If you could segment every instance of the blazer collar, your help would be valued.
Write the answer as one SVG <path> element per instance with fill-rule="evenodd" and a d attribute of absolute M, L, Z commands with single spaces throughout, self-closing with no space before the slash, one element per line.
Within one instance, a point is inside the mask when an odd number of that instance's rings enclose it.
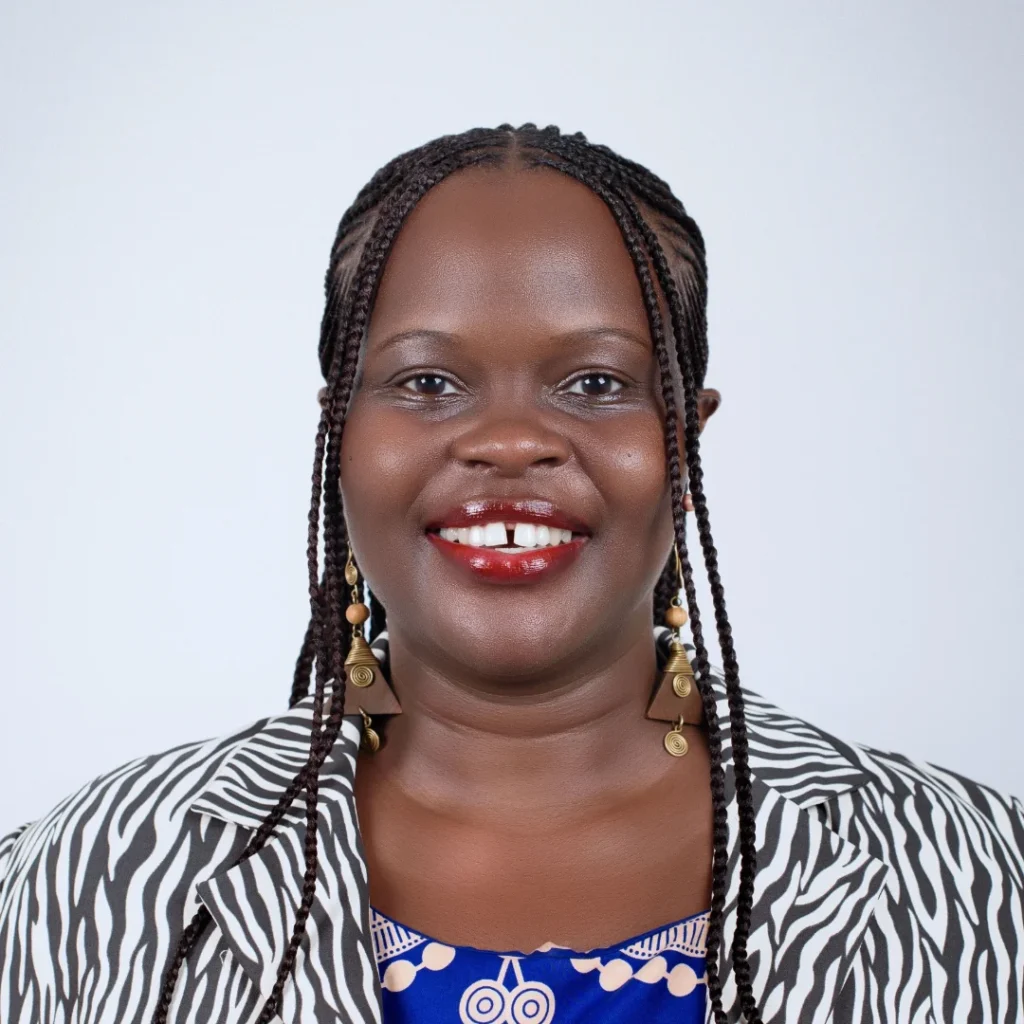
<path fill-rule="evenodd" d="M 755 694 L 745 691 L 758 856 L 749 949 L 754 993 L 766 1024 L 825 1024 L 885 888 L 889 870 L 885 863 L 828 829 L 820 805 L 861 785 L 868 779 L 854 750 L 819 729 L 789 716 Z M 321 773 L 318 840 L 320 868 L 312 915 L 294 970 L 294 983 L 285 986 L 281 1016 L 287 1024 L 380 1024 L 380 995 L 371 940 L 366 866 L 352 790 L 361 728 L 357 718 L 348 718 Z M 304 808 L 299 799 L 262 850 L 242 864 L 226 868 L 199 885 L 198 892 L 244 970 L 264 999 L 271 991 L 302 891 Z M 256 829 L 307 756 L 313 698 L 306 698 L 289 712 L 270 718 L 229 756 L 191 805 L 191 810 L 248 829 Z M 739 884 L 738 820 L 724 684 L 715 678 L 722 729 L 731 854 L 728 870 L 725 934 L 727 943 L 734 932 Z M 727 958 L 723 981 L 725 1007 L 736 1005 L 735 979 Z M 372 644 L 386 669 L 387 643 L 385 633 Z M 667 630 L 655 633 L 660 655 L 666 650 Z"/>
<path fill-rule="evenodd" d="M 299 949 L 291 982 L 284 987 L 279 1017 L 288 1024 L 368 1024 L 380 1022 L 380 991 L 370 943 L 368 892 L 365 859 L 357 824 L 352 784 L 360 738 L 360 723 L 348 717 L 320 774 L 318 810 L 318 874 L 315 898 L 307 926 L 307 938 Z M 304 802 L 298 799 L 274 834 L 254 857 L 215 873 L 196 889 L 235 957 L 259 993 L 262 1005 L 273 989 L 278 968 L 288 943 L 303 887 L 305 828 Z M 191 806 L 191 810 L 254 830 L 307 757 L 313 698 L 305 699 L 287 714 L 268 720 L 264 729 L 238 747 Z"/>

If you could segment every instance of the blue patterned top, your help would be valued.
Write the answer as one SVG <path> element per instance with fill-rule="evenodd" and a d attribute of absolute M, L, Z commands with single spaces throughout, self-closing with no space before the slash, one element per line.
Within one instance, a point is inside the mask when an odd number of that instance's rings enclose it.
<path fill-rule="evenodd" d="M 384 1024 L 592 1024 L 596 1021 L 643 1021 L 647 1024 L 704 1024 L 706 984 L 705 961 L 708 913 L 699 914 L 612 946 L 582 953 L 548 943 L 531 953 L 489 951 L 437 942 L 400 924 L 371 908 L 371 931 L 382 988 Z"/>

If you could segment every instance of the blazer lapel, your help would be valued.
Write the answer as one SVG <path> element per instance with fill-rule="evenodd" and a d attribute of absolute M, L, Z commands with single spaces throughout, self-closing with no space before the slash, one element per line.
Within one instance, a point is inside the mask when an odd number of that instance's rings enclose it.
<path fill-rule="evenodd" d="M 884 890 L 890 870 L 885 863 L 829 830 L 815 807 L 867 780 L 863 772 L 845 752 L 847 748 L 822 731 L 788 716 L 752 693 L 745 691 L 756 832 L 757 862 L 748 953 L 752 970 L 752 988 L 765 1024 L 825 1024 Z M 718 681 L 720 718 L 722 722 L 731 853 L 729 867 L 724 935 L 727 945 L 734 934 L 739 886 L 738 816 L 724 686 Z M 723 1003 L 726 1008 L 737 1008 L 736 978 L 728 958 L 723 977 Z M 709 1002 L 706 1021 L 714 1020 Z M 739 1021 L 738 1008 L 729 1017 Z"/>
<path fill-rule="evenodd" d="M 755 777 L 753 781 L 758 857 L 748 950 L 752 969 L 753 992 L 765 1023 L 825 1024 L 884 889 L 889 868 L 884 863 L 828 830 L 808 809 L 802 808 Z M 727 944 L 734 932 L 739 884 L 739 854 L 734 845 L 729 866 L 725 931 Z M 725 1007 L 735 1007 L 737 994 L 735 976 L 729 960 L 723 978 L 723 999 Z M 736 837 L 739 828 L 735 799 L 730 802 L 730 837 Z"/>
<path fill-rule="evenodd" d="M 368 893 L 365 860 L 357 824 L 352 784 L 360 736 L 359 721 L 346 717 L 340 735 L 320 774 L 318 810 L 318 878 L 313 906 L 291 978 L 284 988 L 279 1016 L 287 1024 L 375 1024 L 380 1021 L 379 983 L 370 940 Z M 198 886 L 198 894 L 262 1001 L 271 994 L 302 894 L 305 832 L 304 801 L 298 798 L 273 836 L 256 855 L 215 875 Z M 192 810 L 255 830 L 308 756 L 312 698 L 307 698 L 288 714 L 276 717 L 231 756 L 192 806 Z"/>

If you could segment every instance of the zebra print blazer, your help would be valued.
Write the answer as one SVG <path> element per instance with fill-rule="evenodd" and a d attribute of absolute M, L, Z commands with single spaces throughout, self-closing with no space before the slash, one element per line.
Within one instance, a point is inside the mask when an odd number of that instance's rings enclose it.
<path fill-rule="evenodd" d="M 1024 1021 L 1024 810 L 1020 802 L 943 770 L 839 740 L 747 693 L 759 850 L 757 884 L 750 942 L 755 992 L 766 1024 L 963 1024 Z M 154 1012 L 163 972 L 183 928 L 202 900 L 213 919 L 181 971 L 169 1020 L 222 1024 L 253 1024 L 273 984 L 301 891 L 304 823 L 298 800 L 274 838 L 252 859 L 232 864 L 308 754 L 311 697 L 287 712 L 260 721 L 234 734 L 138 760 L 93 781 L 41 819 L 0 841 L 0 1022 L 11 1024 L 145 1024 Z M 348 719 L 324 768 L 320 792 L 320 869 L 314 909 L 279 1016 L 289 1024 L 370 1024 L 381 1020 L 380 991 L 369 924 L 367 873 L 352 796 L 360 725 Z M 733 860 L 725 935 L 732 935 L 739 876 Z M 735 985 L 725 970 L 725 1006 L 735 1004 Z M 718 679 L 720 717 L 727 723 L 728 706 Z M 386 634 L 373 643 L 381 660 L 386 659 Z M 736 836 L 735 802 L 730 798 L 730 834 Z"/>

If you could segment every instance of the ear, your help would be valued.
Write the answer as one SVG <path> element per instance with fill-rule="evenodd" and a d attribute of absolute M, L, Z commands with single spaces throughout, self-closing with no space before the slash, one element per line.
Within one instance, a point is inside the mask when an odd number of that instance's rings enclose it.
<path fill-rule="evenodd" d="M 707 422 L 720 406 L 722 399 L 720 392 L 711 388 L 703 388 L 698 394 L 699 433 L 702 433 Z M 682 417 L 677 424 L 677 435 L 681 453 L 685 450 L 684 429 Z"/>
<path fill-rule="evenodd" d="M 698 395 L 698 408 L 700 432 L 702 432 L 708 420 L 717 410 L 721 406 L 722 396 L 718 390 L 710 388 L 703 388 Z"/>

